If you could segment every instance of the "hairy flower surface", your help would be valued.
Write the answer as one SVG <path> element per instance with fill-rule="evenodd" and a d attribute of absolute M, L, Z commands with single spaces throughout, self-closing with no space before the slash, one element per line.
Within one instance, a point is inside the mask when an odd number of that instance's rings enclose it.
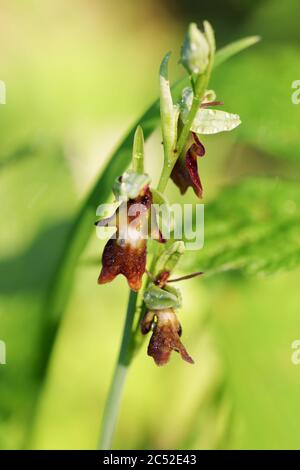
<path fill-rule="evenodd" d="M 180 353 L 182 359 L 189 363 L 194 363 L 193 359 L 190 356 L 181 342 L 180 338 L 182 331 L 174 309 L 171 308 L 161 309 L 162 310 L 149 311 L 144 318 L 141 325 L 141 330 L 143 334 L 147 334 L 152 329 L 153 331 L 148 348 L 148 355 L 152 357 L 158 366 L 162 366 L 168 363 L 172 350 Z"/>

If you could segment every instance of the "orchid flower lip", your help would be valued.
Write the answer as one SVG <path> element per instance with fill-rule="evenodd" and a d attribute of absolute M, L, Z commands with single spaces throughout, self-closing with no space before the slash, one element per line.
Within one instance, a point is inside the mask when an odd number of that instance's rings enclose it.
<path fill-rule="evenodd" d="M 137 291 L 142 287 L 142 277 L 146 268 L 146 239 L 143 235 L 144 226 L 151 209 L 152 201 L 152 194 L 148 184 L 147 184 L 140 189 L 139 194 L 134 199 L 130 199 L 123 203 L 129 206 L 123 218 L 120 214 L 121 206 L 116 210 L 117 218 L 115 223 L 117 228 L 116 237 L 111 237 L 106 244 L 102 256 L 102 268 L 98 280 L 99 285 L 112 281 L 119 274 L 124 275 L 127 279 L 129 286 L 132 290 Z M 95 223 L 101 225 L 110 220 L 110 218 Z M 157 238 L 158 241 L 164 241 L 160 238 Z"/>
<path fill-rule="evenodd" d="M 148 355 L 152 357 L 158 366 L 162 366 L 168 363 L 172 352 L 173 351 L 180 353 L 182 359 L 189 363 L 193 364 L 194 362 L 182 343 L 180 339 L 182 331 L 180 322 L 178 320 L 175 309 L 170 308 L 167 308 L 156 311 L 148 311 L 141 323 L 141 330 L 143 334 L 148 334 L 151 330 L 152 334 L 148 348 Z"/>

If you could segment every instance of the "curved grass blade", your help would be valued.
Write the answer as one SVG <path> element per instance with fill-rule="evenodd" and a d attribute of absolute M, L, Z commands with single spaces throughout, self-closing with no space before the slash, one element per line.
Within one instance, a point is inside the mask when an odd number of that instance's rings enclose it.
<path fill-rule="evenodd" d="M 250 36 L 245 38 L 235 41 L 224 47 L 217 52 L 215 56 L 215 61 L 214 66 L 218 66 L 233 56 L 247 48 L 257 43 L 262 39 L 258 36 Z"/>

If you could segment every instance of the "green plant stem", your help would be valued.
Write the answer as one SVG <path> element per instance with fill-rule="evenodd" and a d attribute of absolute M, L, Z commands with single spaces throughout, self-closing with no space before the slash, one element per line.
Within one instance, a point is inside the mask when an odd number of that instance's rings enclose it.
<path fill-rule="evenodd" d="M 165 158 L 165 161 L 157 189 L 162 193 L 163 193 L 166 187 L 172 171 L 177 160 L 183 151 L 189 136 L 190 130 L 195 117 L 200 105 L 207 86 L 209 81 L 211 71 L 211 67 L 209 67 L 206 73 L 199 76 L 196 82 L 194 89 L 194 95 L 192 105 L 187 119 L 185 123 L 182 128 L 172 160 Z"/>
<path fill-rule="evenodd" d="M 137 295 L 131 291 L 129 298 L 126 318 L 122 341 L 119 355 L 105 407 L 103 418 L 102 431 L 100 441 L 100 449 L 111 449 L 113 435 L 121 401 L 122 392 L 127 373 L 133 354 L 136 342 L 136 332 L 132 330 L 136 308 Z M 181 132 L 176 151 L 172 162 L 167 158 L 163 167 L 157 190 L 163 193 L 165 189 L 172 170 L 178 157 L 185 147 L 189 134 L 191 125 L 198 110 L 208 82 L 210 74 L 210 69 L 207 73 L 199 77 L 195 86 L 196 90 L 191 108 L 186 122 Z M 154 266 L 156 261 L 155 253 L 151 264 Z"/>
<path fill-rule="evenodd" d="M 170 175 L 175 164 L 175 161 L 173 166 L 171 163 L 164 165 L 157 188 L 157 190 L 161 193 L 163 193 L 167 185 Z"/>
<path fill-rule="evenodd" d="M 116 422 L 120 406 L 124 385 L 131 359 L 132 353 L 132 330 L 136 308 L 137 293 L 133 291 L 130 291 L 125 322 L 120 350 L 118 358 L 104 411 L 103 417 L 101 434 L 99 444 L 99 449 L 106 450 L 111 449 L 112 440 Z"/>

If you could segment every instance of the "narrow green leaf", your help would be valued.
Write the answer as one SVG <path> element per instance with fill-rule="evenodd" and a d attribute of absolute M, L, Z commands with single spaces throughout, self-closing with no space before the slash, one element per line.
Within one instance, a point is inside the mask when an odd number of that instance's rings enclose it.
<path fill-rule="evenodd" d="M 135 132 L 133 146 L 132 163 L 133 171 L 137 173 L 143 174 L 144 172 L 144 137 L 142 128 L 139 124 Z"/>
<path fill-rule="evenodd" d="M 300 266 L 300 240 L 299 235 L 300 217 L 298 208 L 300 204 L 299 182 L 263 178 L 253 178 L 245 181 L 235 186 L 225 189 L 216 199 L 206 207 L 205 230 L 206 241 L 204 250 L 196 252 L 186 252 L 183 261 L 187 273 L 199 268 L 205 272 L 205 277 L 226 271 L 238 271 L 245 275 L 269 275 L 280 271 L 293 269 Z"/>
<path fill-rule="evenodd" d="M 161 64 L 160 69 L 160 109 L 163 141 L 165 157 L 166 162 L 172 160 L 172 154 L 174 149 L 176 145 L 177 137 L 177 124 L 179 113 L 179 111 L 177 107 L 173 105 L 173 102 L 168 75 L 168 64 L 170 57 L 170 53 L 167 53 L 164 58 Z"/>
<path fill-rule="evenodd" d="M 230 103 L 231 110 L 239 110 L 246 125 L 241 126 L 237 136 L 239 140 L 256 148 L 282 161 L 286 166 L 287 162 L 299 164 L 300 158 L 300 141 L 299 137 L 300 105 L 293 104 L 292 98 L 297 92 L 292 86 L 293 81 L 299 78 L 300 51 L 298 47 L 287 45 L 277 45 L 276 50 L 276 61 L 273 56 L 274 46 L 265 44 L 250 55 L 244 54 L 232 64 L 225 64 L 222 68 L 222 74 L 216 74 L 214 78 L 214 86 L 225 103 Z M 236 80 L 239 76 L 239 82 L 243 84 L 243 91 L 237 93 Z M 280 70 L 280 79 L 274 79 L 278 74 Z"/>

